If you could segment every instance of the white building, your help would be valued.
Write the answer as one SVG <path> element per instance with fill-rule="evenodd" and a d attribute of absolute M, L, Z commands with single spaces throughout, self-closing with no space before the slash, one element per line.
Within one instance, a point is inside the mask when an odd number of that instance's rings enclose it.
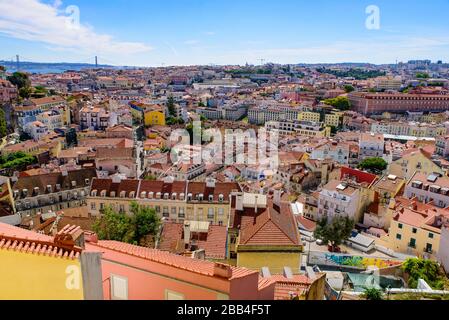
<path fill-rule="evenodd" d="M 327 217 L 329 221 L 338 216 L 346 216 L 357 221 L 359 220 L 358 213 L 358 209 L 360 194 L 359 190 L 340 181 L 336 180 L 332 180 L 326 185 L 323 188 L 319 195 L 318 210 L 318 218 L 321 219 Z"/>
<path fill-rule="evenodd" d="M 417 198 L 421 202 L 426 203 L 433 202 L 434 205 L 441 208 L 445 208 L 449 207 L 449 177 L 443 176 L 437 173 L 429 175 L 428 176 L 418 171 L 410 180 L 410 182 L 406 186 L 404 194 L 408 199 Z"/>
<path fill-rule="evenodd" d="M 384 137 L 382 134 L 366 133 L 362 133 L 360 137 L 359 144 L 360 149 L 359 152 L 359 160 L 363 160 L 367 158 L 372 158 L 377 157 L 382 158 L 384 153 L 384 144 L 385 146 Z"/>

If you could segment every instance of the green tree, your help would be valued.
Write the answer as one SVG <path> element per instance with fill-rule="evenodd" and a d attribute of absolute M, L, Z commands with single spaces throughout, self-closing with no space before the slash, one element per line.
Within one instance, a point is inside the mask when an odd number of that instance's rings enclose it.
<path fill-rule="evenodd" d="M 426 79 L 430 78 L 429 74 L 427 73 L 421 72 L 417 72 L 419 73 L 415 73 L 417 74 L 415 75 L 417 79 Z"/>
<path fill-rule="evenodd" d="M 19 96 L 24 99 L 30 98 L 32 91 L 33 90 L 29 87 L 23 87 L 19 89 Z"/>
<path fill-rule="evenodd" d="M 375 288 L 366 288 L 362 296 L 363 297 L 368 300 L 379 301 L 379 300 L 383 300 L 383 294 L 382 290 Z"/>
<path fill-rule="evenodd" d="M 345 92 L 348 93 L 355 91 L 355 88 L 351 85 L 345 85 L 344 88 Z"/>
<path fill-rule="evenodd" d="M 434 261 L 426 259 L 414 258 L 406 260 L 402 266 L 402 270 L 406 272 L 409 276 L 408 285 L 411 288 L 417 288 L 419 278 L 425 280 L 433 289 L 438 290 L 443 290 L 447 282 L 447 278 L 445 276 L 438 263 Z"/>
<path fill-rule="evenodd" d="M 101 216 L 97 219 L 93 225 L 93 229 L 101 240 L 111 240 L 123 242 L 128 243 L 135 243 L 135 228 L 133 223 L 133 219 L 125 214 L 117 213 L 112 207 L 108 206 L 101 210 Z"/>
<path fill-rule="evenodd" d="M 348 98 L 346 97 L 340 96 L 335 98 L 329 99 L 327 99 L 323 101 L 325 104 L 330 105 L 342 111 L 350 110 L 351 106 L 351 104 Z"/>
<path fill-rule="evenodd" d="M 167 101 L 166 105 L 170 116 L 172 117 L 176 117 L 175 101 L 173 97 L 174 96 L 169 96 L 167 100 Z"/>
<path fill-rule="evenodd" d="M 19 90 L 23 88 L 28 88 L 31 86 L 31 82 L 27 74 L 22 72 L 16 72 L 7 78 L 13 84 L 18 87 Z"/>
<path fill-rule="evenodd" d="M 139 244 L 146 236 L 156 236 L 161 223 L 161 221 L 158 216 L 155 210 L 142 206 L 138 205 L 136 202 L 132 202 L 130 211 L 133 215 L 133 221 L 135 228 L 134 238 Z"/>
<path fill-rule="evenodd" d="M 101 240 L 111 240 L 134 244 L 139 244 L 148 236 L 156 236 L 161 222 L 154 209 L 150 209 L 139 205 L 135 202 L 131 203 L 130 211 L 131 215 L 123 213 L 116 212 L 112 207 L 108 206 L 101 210 L 101 216 L 97 219 L 93 225 L 93 229 Z"/>
<path fill-rule="evenodd" d="M 384 159 L 376 157 L 374 158 L 368 158 L 364 160 L 359 164 L 359 168 L 365 170 L 378 171 L 376 172 L 383 171 L 388 167 L 388 164 Z"/>
<path fill-rule="evenodd" d="M 7 134 L 7 124 L 4 110 L 1 107 L 0 110 L 0 138 L 4 138 Z"/>
<path fill-rule="evenodd" d="M 345 216 L 338 216 L 333 218 L 333 219 L 330 223 L 326 217 L 317 222 L 317 227 L 314 233 L 315 238 L 320 239 L 326 244 L 330 243 L 333 248 L 335 248 L 342 244 L 342 242 L 350 237 L 355 224 L 354 220 L 351 219 Z"/>

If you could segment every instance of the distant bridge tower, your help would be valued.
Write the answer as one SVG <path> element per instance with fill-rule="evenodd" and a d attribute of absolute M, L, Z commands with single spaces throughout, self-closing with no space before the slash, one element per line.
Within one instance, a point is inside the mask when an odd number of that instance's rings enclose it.
<path fill-rule="evenodd" d="M 16 55 L 16 65 L 17 71 L 20 71 L 20 59 L 19 55 Z"/>
<path fill-rule="evenodd" d="M 98 68 L 98 58 L 99 57 L 95 56 L 95 68 Z"/>

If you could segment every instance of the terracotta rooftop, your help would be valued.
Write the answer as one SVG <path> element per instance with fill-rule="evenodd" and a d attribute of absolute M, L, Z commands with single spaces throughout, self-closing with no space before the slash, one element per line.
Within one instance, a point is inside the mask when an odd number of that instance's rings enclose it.
<path fill-rule="evenodd" d="M 278 246 L 287 245 L 300 245 L 301 243 L 296 222 L 291 211 L 289 203 L 282 203 L 279 211 L 275 209 L 273 205 L 269 203 L 268 208 L 262 213 L 256 217 L 253 224 L 247 224 L 245 228 L 241 228 L 240 245 L 274 245 Z"/>
<path fill-rule="evenodd" d="M 194 259 L 162 251 L 114 241 L 98 241 L 98 243 L 90 243 L 89 246 L 111 250 L 120 253 L 169 266 L 181 269 L 203 275 L 213 277 L 215 274 L 216 263 L 204 260 Z M 240 278 L 259 273 L 258 272 L 244 268 L 230 266 L 232 273 L 231 277 L 228 280 Z"/>
<path fill-rule="evenodd" d="M 79 258 L 82 249 L 77 247 L 72 244 L 60 240 L 76 232 L 82 232 L 76 227 L 68 226 L 62 230 L 57 238 L 55 238 L 5 224 L 0 223 L 0 250 L 12 250 L 25 253 L 68 259 L 75 259 Z"/>

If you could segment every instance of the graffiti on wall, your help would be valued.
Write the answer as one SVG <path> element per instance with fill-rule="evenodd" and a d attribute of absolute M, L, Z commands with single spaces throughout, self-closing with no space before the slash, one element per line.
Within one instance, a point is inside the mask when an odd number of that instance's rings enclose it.
<path fill-rule="evenodd" d="M 381 258 L 373 257 L 362 256 L 358 256 L 339 254 L 320 252 L 311 252 L 310 254 L 309 263 L 312 264 L 321 265 L 344 266 L 365 269 L 370 266 L 374 266 L 380 269 L 395 266 L 402 264 L 402 261 Z"/>

